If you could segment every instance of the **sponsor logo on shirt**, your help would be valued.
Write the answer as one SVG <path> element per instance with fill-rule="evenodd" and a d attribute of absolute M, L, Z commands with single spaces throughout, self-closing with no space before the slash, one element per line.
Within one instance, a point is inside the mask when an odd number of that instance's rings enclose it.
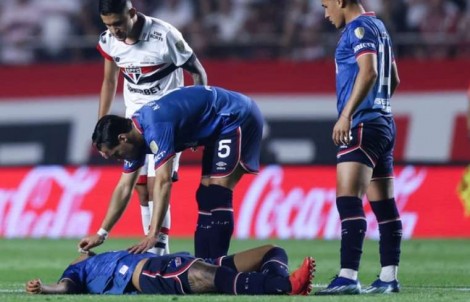
<path fill-rule="evenodd" d="M 160 160 L 166 155 L 166 151 L 163 151 L 161 152 L 155 156 L 155 161 L 159 161 Z"/>
<path fill-rule="evenodd" d="M 376 49 L 374 48 L 376 48 L 374 43 L 362 43 L 358 44 L 358 45 L 354 47 L 354 52 L 356 53 L 363 49 L 368 48 Z"/>
<path fill-rule="evenodd" d="M 159 41 L 163 41 L 162 33 L 155 31 L 150 34 L 150 38 L 155 39 Z"/>
<path fill-rule="evenodd" d="M 160 84 L 158 82 L 155 86 L 150 88 L 146 89 L 135 88 L 128 84 L 127 87 L 128 91 L 132 93 L 137 93 L 147 95 L 158 94 L 161 90 Z"/>

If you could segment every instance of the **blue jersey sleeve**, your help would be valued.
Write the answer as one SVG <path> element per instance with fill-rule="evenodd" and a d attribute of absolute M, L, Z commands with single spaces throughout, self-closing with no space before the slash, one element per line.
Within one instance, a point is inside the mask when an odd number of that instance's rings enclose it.
<path fill-rule="evenodd" d="M 134 172 L 144 165 L 145 161 L 145 154 L 143 154 L 139 159 L 131 161 L 125 160 L 123 166 L 123 172 L 126 173 L 130 173 Z"/>
<path fill-rule="evenodd" d="M 162 165 L 171 157 L 176 153 L 174 147 L 175 144 L 174 139 L 175 136 L 173 123 L 166 122 L 162 123 L 156 123 L 153 132 L 146 136 L 147 143 L 149 148 L 154 155 L 155 165 L 155 170 Z"/>
<path fill-rule="evenodd" d="M 86 286 L 84 267 L 84 262 L 79 262 L 79 263 L 68 266 L 65 270 L 62 275 L 59 279 L 59 282 L 64 279 L 68 279 L 72 281 L 75 285 L 77 291 L 81 293 L 87 293 Z"/>
<path fill-rule="evenodd" d="M 354 52 L 355 57 L 357 58 L 363 54 L 370 53 L 377 53 L 378 49 L 377 48 L 377 39 L 376 35 L 372 29 L 364 23 L 357 20 L 352 22 L 348 29 L 349 31 L 349 37 L 351 46 Z"/>

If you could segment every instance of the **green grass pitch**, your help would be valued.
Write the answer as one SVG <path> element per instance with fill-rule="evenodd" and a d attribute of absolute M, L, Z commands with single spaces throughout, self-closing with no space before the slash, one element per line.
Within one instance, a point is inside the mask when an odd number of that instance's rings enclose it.
<path fill-rule="evenodd" d="M 403 242 L 401 263 L 399 277 L 402 287 L 402 293 L 387 295 L 368 295 L 333 297 L 320 297 L 312 295 L 307 297 L 275 296 L 235 296 L 212 295 L 186 296 L 93 296 L 89 295 L 71 296 L 35 296 L 24 294 L 24 283 L 31 278 L 40 277 L 44 283 L 54 283 L 68 263 L 78 255 L 75 246 L 79 240 L 19 239 L 12 240 L 0 239 L 0 301 L 147 301 L 189 301 L 193 302 L 220 301 L 320 301 L 398 301 L 402 302 L 415 301 L 470 301 L 470 240 L 409 240 Z M 311 255 L 317 260 L 317 272 L 314 281 L 314 292 L 328 283 L 338 270 L 339 241 L 305 240 L 247 240 L 241 241 L 233 240 L 230 252 L 237 251 L 268 243 L 276 244 L 285 248 L 290 258 L 290 266 L 292 270 L 300 264 L 304 256 Z M 378 245 L 376 241 L 366 241 L 359 277 L 364 287 L 375 279 L 379 271 L 378 252 Z M 136 239 L 111 239 L 95 251 L 97 252 L 125 248 L 136 241 Z M 184 239 L 171 239 L 171 251 L 192 250 L 192 240 Z"/>

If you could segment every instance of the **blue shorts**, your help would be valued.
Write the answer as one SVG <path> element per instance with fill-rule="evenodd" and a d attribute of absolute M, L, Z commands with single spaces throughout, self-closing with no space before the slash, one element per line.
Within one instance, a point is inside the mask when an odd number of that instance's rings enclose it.
<path fill-rule="evenodd" d="M 214 141 L 204 146 L 202 162 L 202 176 L 219 177 L 224 177 L 230 175 L 235 169 L 239 163 L 248 173 L 259 173 L 259 166 L 261 145 L 263 126 L 263 119 L 260 110 L 253 101 L 251 113 L 243 123 L 237 128 L 228 132 L 224 132 Z"/>
<path fill-rule="evenodd" d="M 162 294 L 177 295 L 190 294 L 191 292 L 188 279 L 188 270 L 193 263 L 203 259 L 196 258 L 187 253 L 176 253 L 162 256 L 149 258 L 147 262 L 143 266 L 139 281 L 142 294 Z"/>
<path fill-rule="evenodd" d="M 393 177 L 393 152 L 395 141 L 396 130 L 393 118 L 385 117 L 378 118 L 361 124 L 351 129 L 352 140 L 349 145 L 345 145 L 339 146 L 337 154 L 337 163 L 346 162 L 359 162 L 373 168 L 373 173 L 372 178 L 386 178 Z"/>

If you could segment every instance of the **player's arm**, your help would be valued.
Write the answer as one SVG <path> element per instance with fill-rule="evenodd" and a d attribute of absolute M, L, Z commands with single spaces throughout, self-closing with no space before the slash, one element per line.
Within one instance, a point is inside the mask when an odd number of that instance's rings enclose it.
<path fill-rule="evenodd" d="M 103 243 L 107 236 L 107 233 L 111 231 L 111 230 L 121 217 L 125 210 L 131 198 L 134 187 L 138 178 L 140 168 L 138 170 L 128 173 L 123 173 L 113 192 L 106 215 L 97 234 L 92 235 L 84 238 L 80 241 L 78 246 L 79 250 L 87 251 L 90 249 Z"/>
<path fill-rule="evenodd" d="M 56 284 L 44 285 L 40 279 L 34 279 L 27 282 L 25 289 L 27 293 L 32 294 L 70 294 L 79 293 L 75 285 L 72 280 L 68 279 L 62 279 Z"/>
<path fill-rule="evenodd" d="M 99 106 L 98 119 L 105 115 L 109 113 L 111 105 L 116 93 L 118 83 L 119 71 L 119 67 L 115 63 L 115 62 L 105 58 L 104 61 L 104 76 L 101 89 L 99 102 Z"/>
<path fill-rule="evenodd" d="M 391 96 L 393 95 L 400 83 L 399 74 L 398 76 L 398 71 L 397 67 L 396 62 L 394 62 L 392 63 L 391 76 Z"/>
<path fill-rule="evenodd" d="M 207 81 L 207 76 L 206 72 L 204 68 L 194 53 L 188 60 L 186 63 L 182 65 L 182 68 L 190 73 L 193 79 L 194 86 L 195 85 L 202 85 L 206 86 L 208 82 Z"/>
<path fill-rule="evenodd" d="M 359 69 L 359 71 L 350 96 L 337 122 L 334 127 L 332 138 L 336 145 L 347 144 L 350 142 L 350 135 L 349 135 L 352 117 L 354 113 L 374 85 L 378 76 L 377 65 L 377 55 L 374 53 L 366 53 L 361 55 L 357 58 L 357 62 Z"/>
<path fill-rule="evenodd" d="M 172 185 L 172 174 L 173 160 L 174 156 L 168 158 L 166 162 L 158 167 L 155 172 L 155 177 L 153 193 L 153 212 L 149 232 L 146 238 L 138 244 L 131 247 L 129 251 L 133 253 L 142 253 L 153 247 L 156 243 L 158 234 L 165 216 L 168 209 Z"/>

